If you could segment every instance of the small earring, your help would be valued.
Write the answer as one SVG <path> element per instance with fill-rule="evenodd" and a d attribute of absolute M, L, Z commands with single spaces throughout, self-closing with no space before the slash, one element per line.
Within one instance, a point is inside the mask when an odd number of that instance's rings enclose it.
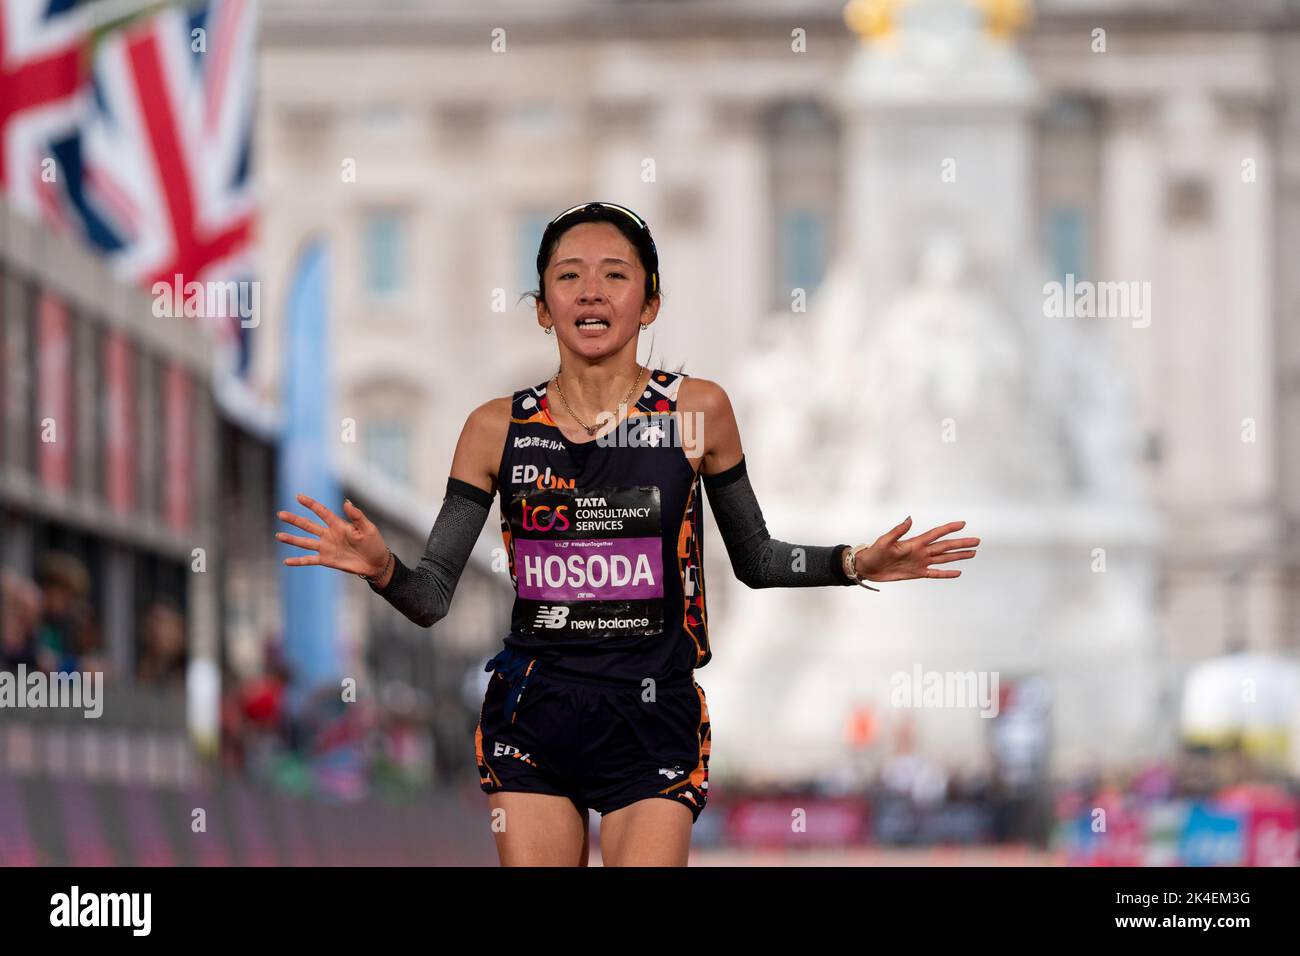
<path fill-rule="evenodd" d="M 640 329 L 641 332 L 643 332 L 648 328 L 648 324 L 641 324 Z"/>
<path fill-rule="evenodd" d="M 544 332 L 549 335 L 554 333 L 552 333 L 552 328 L 550 327 L 545 327 Z"/>

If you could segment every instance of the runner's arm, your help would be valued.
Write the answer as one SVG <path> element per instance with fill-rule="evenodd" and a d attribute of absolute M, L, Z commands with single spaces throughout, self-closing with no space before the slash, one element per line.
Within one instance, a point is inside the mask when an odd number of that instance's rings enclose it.
<path fill-rule="evenodd" d="M 447 615 L 457 585 L 488 516 L 496 485 L 496 475 L 508 427 L 509 398 L 493 400 L 475 409 L 467 419 L 455 452 L 444 499 L 420 560 L 415 568 L 408 568 L 394 554 L 394 565 L 388 582 L 369 586 L 420 627 L 431 627 Z"/>
<path fill-rule="evenodd" d="M 771 538 L 748 476 L 736 418 L 728 397 L 722 387 L 708 380 L 691 378 L 686 381 L 692 384 L 688 409 L 702 411 L 705 451 L 700 469 L 710 505 L 724 541 L 735 577 L 750 588 L 831 586 L 855 584 L 843 573 L 843 552 L 847 544 L 828 546 L 792 544 Z"/>

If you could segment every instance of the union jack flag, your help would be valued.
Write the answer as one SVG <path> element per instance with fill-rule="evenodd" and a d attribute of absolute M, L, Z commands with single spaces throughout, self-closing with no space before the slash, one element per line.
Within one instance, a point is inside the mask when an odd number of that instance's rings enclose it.
<path fill-rule="evenodd" d="M 104 254 L 122 279 L 151 289 L 158 281 L 181 290 L 190 282 L 251 280 L 254 208 L 250 160 L 254 110 L 255 0 L 218 0 L 162 6 L 119 0 L 0 0 L 0 182 L 14 206 L 58 231 L 78 235 Z M 249 329 L 235 316 L 218 325 L 239 374 L 247 370 Z"/>
<path fill-rule="evenodd" d="M 85 117 L 87 73 L 83 48 L 87 18 L 70 3 L 42 3 L 37 0 L 4 0 L 0 5 L 0 181 L 13 205 L 30 216 L 39 217 L 44 203 L 52 192 L 42 186 L 52 177 L 52 145 L 74 137 Z"/>

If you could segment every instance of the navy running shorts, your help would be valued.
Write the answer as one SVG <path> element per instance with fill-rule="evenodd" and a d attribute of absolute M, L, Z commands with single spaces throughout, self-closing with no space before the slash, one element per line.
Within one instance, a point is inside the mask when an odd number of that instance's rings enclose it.
<path fill-rule="evenodd" d="M 657 797 L 681 801 L 697 820 L 707 801 L 711 730 L 704 690 L 691 678 L 655 687 L 654 701 L 638 686 L 621 686 L 550 674 L 541 662 L 505 648 L 485 668 L 494 672 L 486 690 L 474 739 L 481 789 L 486 793 L 509 791 L 540 793 L 568 797 L 580 808 L 592 808 L 602 815 L 643 799 Z"/>

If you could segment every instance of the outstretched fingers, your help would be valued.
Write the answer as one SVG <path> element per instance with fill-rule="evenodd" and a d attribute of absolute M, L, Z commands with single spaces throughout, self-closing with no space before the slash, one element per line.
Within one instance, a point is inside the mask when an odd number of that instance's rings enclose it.
<path fill-rule="evenodd" d="M 326 528 L 302 516 L 286 511 L 281 511 L 276 514 L 284 522 L 321 537 L 326 533 Z"/>
<path fill-rule="evenodd" d="M 926 559 L 928 564 L 943 563 L 970 558 L 976 555 L 976 550 L 959 551 L 949 552 L 939 555 L 932 556 Z"/>
<path fill-rule="evenodd" d="M 944 535 L 964 527 L 966 521 L 958 521 L 942 525 L 922 533 L 912 540 L 921 545 L 928 545 Z"/>
<path fill-rule="evenodd" d="M 314 539 L 301 536 L 290 535 L 282 532 L 275 534 L 276 539 L 286 544 L 302 548 L 306 550 L 319 551 L 320 547 L 319 539 Z"/>
<path fill-rule="evenodd" d="M 297 494 L 297 500 L 316 514 L 330 528 L 334 528 L 344 526 L 348 523 L 335 514 L 322 504 L 304 494 Z"/>
<path fill-rule="evenodd" d="M 980 542 L 979 537 L 971 537 L 936 541 L 935 538 L 964 526 L 965 522 L 952 522 L 927 532 L 918 538 L 928 540 L 925 546 L 926 555 L 924 565 L 944 563 L 968 559 L 976 556 L 976 547 Z M 961 571 L 931 569 L 927 567 L 925 571 L 925 578 L 954 578 L 960 576 Z"/>
<path fill-rule="evenodd" d="M 979 545 L 980 539 L 976 537 L 944 540 L 935 542 L 928 547 L 928 552 L 932 555 L 937 555 L 960 549 L 974 549 Z"/>

